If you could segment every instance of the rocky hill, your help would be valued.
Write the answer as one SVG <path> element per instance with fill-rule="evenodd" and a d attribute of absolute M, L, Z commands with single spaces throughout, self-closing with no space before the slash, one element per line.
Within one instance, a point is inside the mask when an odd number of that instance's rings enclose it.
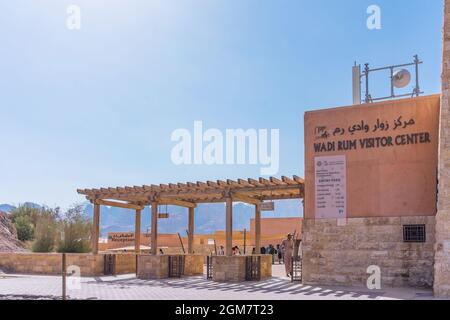
<path fill-rule="evenodd" d="M 14 226 L 8 216 L 7 213 L 0 211 L 0 252 L 12 252 L 25 251 L 23 244 L 17 238 L 17 234 Z"/>

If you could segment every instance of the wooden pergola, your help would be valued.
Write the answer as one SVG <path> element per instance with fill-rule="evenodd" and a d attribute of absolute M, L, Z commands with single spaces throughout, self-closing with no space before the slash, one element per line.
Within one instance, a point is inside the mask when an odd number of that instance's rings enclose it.
<path fill-rule="evenodd" d="M 255 205 L 255 244 L 256 252 L 260 252 L 261 232 L 261 204 L 265 201 L 304 198 L 304 180 L 298 176 L 288 177 L 284 176 L 280 179 L 273 177 L 267 179 L 263 178 L 255 179 L 222 180 L 202 182 L 172 183 L 167 184 L 93 189 L 78 189 L 78 193 L 84 195 L 94 206 L 92 244 L 92 253 L 98 253 L 100 209 L 101 205 L 131 209 L 136 211 L 135 234 L 135 249 L 138 254 L 140 250 L 140 230 L 141 212 L 147 204 L 151 206 L 151 254 L 157 255 L 157 239 L 158 205 L 174 205 L 188 208 L 188 253 L 193 254 L 194 218 L 194 210 L 199 203 L 217 203 L 224 202 L 226 206 L 226 255 L 232 256 L 232 206 L 235 201 Z"/>

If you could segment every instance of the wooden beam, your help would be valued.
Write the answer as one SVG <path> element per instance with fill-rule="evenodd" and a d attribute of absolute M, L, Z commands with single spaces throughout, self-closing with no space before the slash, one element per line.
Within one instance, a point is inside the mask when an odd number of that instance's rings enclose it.
<path fill-rule="evenodd" d="M 195 203 L 184 201 L 176 199 L 166 198 L 162 198 L 159 200 L 159 204 L 168 205 L 174 205 L 182 207 L 191 208 L 196 208 L 197 206 Z"/>
<path fill-rule="evenodd" d="M 259 204 L 255 205 L 255 252 L 256 254 L 260 254 L 261 242 L 261 209 Z"/>
<path fill-rule="evenodd" d="M 136 210 L 135 225 L 135 252 L 136 254 L 140 254 L 140 250 L 141 242 L 140 243 L 141 237 L 141 210 L 139 209 Z"/>
<path fill-rule="evenodd" d="M 157 255 L 157 233 L 158 213 L 158 202 L 154 201 L 151 204 L 151 209 L 152 213 L 151 220 L 151 254 L 153 255 Z"/>
<path fill-rule="evenodd" d="M 226 253 L 225 251 L 226 256 L 232 256 L 232 229 L 233 231 L 232 224 L 232 211 L 233 201 L 231 197 L 227 197 L 229 198 L 226 198 Z"/>
<path fill-rule="evenodd" d="M 117 202 L 113 201 L 103 200 L 96 200 L 95 203 L 99 205 L 103 205 L 107 206 L 116 207 L 127 209 L 138 210 L 142 210 L 143 208 L 143 206 L 133 204 Z"/>
<path fill-rule="evenodd" d="M 237 193 L 232 193 L 232 197 L 234 201 L 244 202 L 245 203 L 252 204 L 256 205 L 261 203 L 261 201 L 257 199 L 249 197 L 249 196 Z"/>
<path fill-rule="evenodd" d="M 92 242 L 92 253 L 94 254 L 98 254 L 99 232 L 100 234 L 100 205 L 94 203 L 93 218 Z"/>
<path fill-rule="evenodd" d="M 188 210 L 189 214 L 188 219 L 188 252 L 189 254 L 193 254 L 194 252 L 193 246 L 194 234 L 194 210 L 196 209 L 192 208 L 189 208 Z"/>

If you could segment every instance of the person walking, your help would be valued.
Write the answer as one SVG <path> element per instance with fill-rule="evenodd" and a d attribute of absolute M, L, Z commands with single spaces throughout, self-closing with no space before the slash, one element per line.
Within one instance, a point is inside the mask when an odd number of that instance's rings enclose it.
<path fill-rule="evenodd" d="M 293 238 L 292 234 L 288 234 L 286 239 L 282 241 L 281 246 L 283 253 L 285 268 L 286 273 L 287 277 L 290 277 L 291 273 L 291 261 L 293 250 Z"/>
<path fill-rule="evenodd" d="M 278 264 L 282 264 L 281 263 L 283 259 L 282 251 L 279 243 L 276 247 L 277 255 Z"/>
<path fill-rule="evenodd" d="M 274 264 L 275 250 L 274 246 L 271 244 L 269 244 L 268 250 L 268 254 L 270 254 L 272 258 L 272 264 Z"/>
<path fill-rule="evenodd" d="M 224 248 L 223 246 L 220 246 L 217 254 L 220 256 L 224 256 L 225 255 Z"/>

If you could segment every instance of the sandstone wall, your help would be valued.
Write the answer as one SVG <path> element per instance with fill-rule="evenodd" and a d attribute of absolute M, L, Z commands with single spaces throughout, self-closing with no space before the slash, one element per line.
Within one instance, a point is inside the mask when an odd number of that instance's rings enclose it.
<path fill-rule="evenodd" d="M 308 219 L 304 221 L 302 252 L 303 250 L 303 280 L 304 284 L 322 285 L 366 286 L 367 279 L 370 275 L 366 273 L 368 266 L 375 265 L 381 267 L 382 285 L 387 286 L 399 286 L 430 287 L 433 283 L 434 245 L 435 237 L 435 217 L 421 217 L 354 218 L 343 220 L 332 219 L 322 220 Z M 426 243 L 403 243 L 403 228 L 403 224 L 426 224 Z"/>
<path fill-rule="evenodd" d="M 115 273 L 118 274 L 128 274 L 135 273 L 136 271 L 136 263 L 137 259 L 136 254 L 130 254 L 116 254 L 116 258 Z"/>
<path fill-rule="evenodd" d="M 242 282 L 246 281 L 246 256 L 234 256 L 230 257 L 226 256 L 213 256 L 213 280 L 220 282 Z M 268 278 L 272 277 L 272 255 L 259 255 L 261 258 L 261 280 L 264 280 Z"/>
<path fill-rule="evenodd" d="M 206 258 L 206 256 L 202 255 L 185 255 L 185 262 L 184 275 L 187 276 L 203 275 L 204 271 L 204 266 Z"/>
<path fill-rule="evenodd" d="M 169 255 L 139 255 L 138 260 L 138 272 L 137 277 L 140 279 L 161 279 L 168 278 L 169 274 Z"/>
<path fill-rule="evenodd" d="M 450 297 L 450 0 L 445 0 L 443 44 L 442 81 L 442 89 L 440 121 L 441 127 L 439 153 L 439 181 L 438 204 L 438 212 L 436 218 L 436 251 L 434 292 L 437 297 Z"/>
<path fill-rule="evenodd" d="M 213 256 L 213 280 L 220 282 L 245 282 L 245 256 L 235 256 L 231 257 L 225 256 Z"/>
<path fill-rule="evenodd" d="M 37 274 L 60 275 L 62 268 L 62 255 L 57 253 L 0 253 L 0 269 L 6 272 L 24 274 Z M 99 276 L 104 274 L 104 254 L 92 255 L 94 254 L 66 254 L 66 263 L 67 267 L 74 265 L 79 267 L 81 272 L 81 276 Z M 116 254 L 116 274 L 135 273 L 135 254 Z"/>

